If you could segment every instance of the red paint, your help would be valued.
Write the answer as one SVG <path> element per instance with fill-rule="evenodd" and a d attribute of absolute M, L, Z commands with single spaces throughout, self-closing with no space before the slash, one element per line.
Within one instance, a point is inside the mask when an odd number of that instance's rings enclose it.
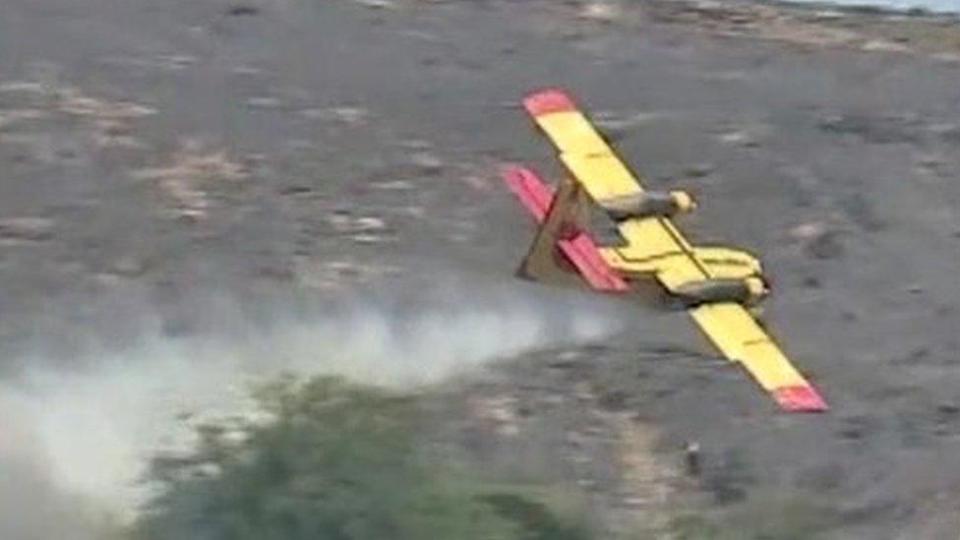
<path fill-rule="evenodd" d="M 548 210 L 554 196 L 553 189 L 542 181 L 535 173 L 524 167 L 513 165 L 508 165 L 502 169 L 502 177 L 514 194 L 519 198 L 521 202 L 534 217 L 538 223 L 542 223 L 545 219 Z"/>
<path fill-rule="evenodd" d="M 530 115 L 535 117 L 552 113 L 572 111 L 576 110 L 576 106 L 571 98 L 564 91 L 557 89 L 547 89 L 529 95 L 523 100 L 524 106 Z"/>
<path fill-rule="evenodd" d="M 772 393 L 773 397 L 784 410 L 791 412 L 822 412 L 829 409 L 828 405 L 814 388 L 809 385 L 795 385 L 775 389 Z"/>
<path fill-rule="evenodd" d="M 630 290 L 627 284 L 606 262 L 600 254 L 594 241 L 587 233 L 580 231 L 572 238 L 568 240 L 560 240 L 558 244 L 561 250 L 571 261 L 591 287 L 599 291 L 618 292 L 626 292 Z"/>
<path fill-rule="evenodd" d="M 564 238 L 557 241 L 557 245 L 591 287 L 599 291 L 616 292 L 625 292 L 630 290 L 624 279 L 612 268 L 608 265 L 601 255 L 595 242 L 588 233 L 577 228 L 572 228 L 564 233 Z M 552 188 L 546 184 L 531 170 L 518 166 L 509 166 L 503 169 L 502 175 L 506 183 L 527 209 L 535 218 L 538 223 L 542 223 L 545 219 L 554 195 Z"/>

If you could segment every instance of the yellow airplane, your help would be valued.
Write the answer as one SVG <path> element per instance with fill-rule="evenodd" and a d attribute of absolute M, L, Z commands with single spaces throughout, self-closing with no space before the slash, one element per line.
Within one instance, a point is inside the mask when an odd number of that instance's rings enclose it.
<path fill-rule="evenodd" d="M 697 206 L 692 197 L 683 191 L 647 192 L 568 95 L 559 89 L 546 89 L 525 97 L 524 107 L 559 152 L 559 157 L 571 175 L 554 190 L 529 169 L 517 166 L 504 168 L 504 180 L 541 225 L 519 272 L 524 276 L 541 279 L 557 276 L 556 267 L 571 266 L 594 290 L 628 294 L 640 280 L 653 278 L 668 295 L 686 308 L 697 324 L 728 360 L 742 365 L 784 410 L 792 412 L 823 412 L 829 408 L 816 389 L 796 370 L 780 348 L 753 316 L 760 301 L 770 293 L 759 260 L 746 252 L 720 247 L 694 247 L 682 236 L 670 218 L 693 210 Z M 598 205 L 617 225 L 623 245 L 600 247 L 587 232 L 589 205 Z"/>

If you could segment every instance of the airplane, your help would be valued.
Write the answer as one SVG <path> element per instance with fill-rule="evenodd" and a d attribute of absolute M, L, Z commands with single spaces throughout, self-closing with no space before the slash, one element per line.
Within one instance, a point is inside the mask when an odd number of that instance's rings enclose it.
<path fill-rule="evenodd" d="M 796 369 L 759 320 L 759 305 L 771 292 L 758 258 L 744 251 L 722 247 L 700 247 L 692 245 L 678 230 L 672 218 L 693 211 L 698 203 L 685 191 L 659 192 L 645 189 L 569 95 L 561 89 L 547 88 L 530 94 L 522 101 L 526 111 L 557 151 L 568 173 L 555 189 L 543 181 L 532 169 L 517 165 L 506 166 L 502 172 L 503 180 L 540 225 L 517 274 L 525 278 L 556 281 L 566 268 L 574 271 L 566 274 L 602 293 L 634 294 L 640 284 L 653 282 L 676 305 L 687 311 L 713 344 L 729 361 L 741 365 L 785 412 L 824 412 L 830 408 L 815 387 Z M 589 232 L 590 208 L 597 205 L 616 225 L 621 244 L 602 247 Z"/>

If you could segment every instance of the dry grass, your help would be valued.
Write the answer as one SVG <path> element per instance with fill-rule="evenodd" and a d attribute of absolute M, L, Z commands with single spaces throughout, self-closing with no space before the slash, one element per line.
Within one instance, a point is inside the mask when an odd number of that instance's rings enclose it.
<path fill-rule="evenodd" d="M 171 203 L 170 212 L 176 217 L 196 221 L 206 219 L 211 206 L 206 186 L 218 182 L 234 182 L 247 178 L 249 173 L 244 166 L 231 158 L 225 150 L 208 151 L 200 143 L 189 142 L 172 155 L 167 166 L 140 169 L 133 172 L 135 178 L 154 182 Z"/>

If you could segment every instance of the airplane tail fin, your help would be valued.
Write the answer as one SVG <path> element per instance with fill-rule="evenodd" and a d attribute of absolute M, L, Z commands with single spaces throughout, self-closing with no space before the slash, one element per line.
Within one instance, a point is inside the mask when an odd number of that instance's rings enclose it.
<path fill-rule="evenodd" d="M 556 245 L 577 270 L 583 279 L 595 290 L 607 292 L 626 292 L 630 290 L 626 282 L 603 258 L 595 242 L 587 232 L 575 227 L 567 227 L 562 237 L 556 239 Z M 504 168 L 502 174 L 504 181 L 521 202 L 534 217 L 539 225 L 543 225 L 552 209 L 555 194 L 553 189 L 545 183 L 531 170 L 521 166 L 512 165 Z"/>

